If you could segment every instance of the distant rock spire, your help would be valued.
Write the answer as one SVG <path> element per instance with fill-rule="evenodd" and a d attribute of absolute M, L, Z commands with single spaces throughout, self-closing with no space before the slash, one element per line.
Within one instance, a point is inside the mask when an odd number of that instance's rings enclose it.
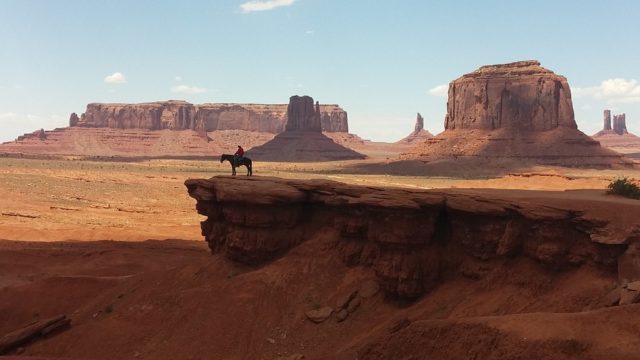
<path fill-rule="evenodd" d="M 611 110 L 606 109 L 605 111 L 604 109 L 604 125 L 603 130 L 610 130 L 612 129 L 611 122 Z"/>
<path fill-rule="evenodd" d="M 418 111 L 417 115 L 416 122 L 414 130 L 414 134 L 417 134 L 424 129 L 424 119 Z"/>

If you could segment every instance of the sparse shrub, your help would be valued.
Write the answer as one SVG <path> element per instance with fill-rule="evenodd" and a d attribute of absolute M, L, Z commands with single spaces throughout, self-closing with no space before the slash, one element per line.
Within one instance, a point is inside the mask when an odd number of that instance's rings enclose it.
<path fill-rule="evenodd" d="M 640 187 L 633 182 L 633 179 L 629 179 L 626 177 L 613 180 L 608 186 L 609 190 L 608 189 L 607 194 L 612 194 L 619 195 L 624 197 L 636 199 L 640 199 Z"/>
<path fill-rule="evenodd" d="M 113 312 L 113 304 L 109 304 L 105 306 L 104 311 L 105 313 L 109 314 Z"/>

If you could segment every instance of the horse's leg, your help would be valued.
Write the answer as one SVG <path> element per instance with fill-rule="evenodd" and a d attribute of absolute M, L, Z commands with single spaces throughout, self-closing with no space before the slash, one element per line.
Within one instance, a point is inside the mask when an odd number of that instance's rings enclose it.
<path fill-rule="evenodd" d="M 235 166 L 232 165 L 232 176 L 235 176 L 236 174 L 236 170 Z"/>

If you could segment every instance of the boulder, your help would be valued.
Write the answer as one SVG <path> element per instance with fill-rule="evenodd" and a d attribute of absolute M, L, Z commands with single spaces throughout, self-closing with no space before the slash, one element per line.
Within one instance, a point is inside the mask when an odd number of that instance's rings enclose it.
<path fill-rule="evenodd" d="M 307 311 L 305 314 L 307 318 L 311 321 L 315 323 L 321 323 L 328 319 L 332 314 L 334 310 L 330 307 L 323 307 L 321 308 Z"/>

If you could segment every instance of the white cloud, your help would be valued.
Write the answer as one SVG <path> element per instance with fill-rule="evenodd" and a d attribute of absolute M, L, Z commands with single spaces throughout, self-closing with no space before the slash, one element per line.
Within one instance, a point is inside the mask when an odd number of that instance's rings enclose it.
<path fill-rule="evenodd" d="M 114 72 L 114 73 L 105 77 L 104 80 L 105 83 L 115 83 L 117 84 L 126 83 L 126 78 L 123 73 L 118 72 Z"/>
<path fill-rule="evenodd" d="M 434 96 L 442 97 L 446 97 L 448 95 L 448 91 L 449 85 L 447 84 L 442 84 L 434 87 L 428 90 L 428 93 Z"/>
<path fill-rule="evenodd" d="M 178 85 L 171 88 L 171 92 L 176 93 L 191 94 L 195 94 L 207 92 L 207 89 L 194 86 L 182 85 Z"/>
<path fill-rule="evenodd" d="M 293 4 L 297 0 L 253 0 L 244 3 L 240 5 L 241 10 L 243 13 L 247 13 L 257 11 L 266 11 L 271 10 L 278 7 L 289 6 Z"/>
<path fill-rule="evenodd" d="M 31 114 L 27 114 L 26 116 L 28 120 L 33 121 L 41 119 L 41 117 L 37 115 Z"/>
<path fill-rule="evenodd" d="M 603 80 L 600 85 L 582 88 L 578 87 L 571 89 L 572 94 L 575 98 L 588 97 L 604 100 L 609 104 L 616 103 L 629 103 L 640 102 L 640 85 L 637 80 L 633 79 L 629 80 L 619 78 Z"/>
<path fill-rule="evenodd" d="M 0 113 L 0 119 L 13 119 L 17 117 L 17 114 L 12 112 L 7 112 L 5 113 Z"/>

